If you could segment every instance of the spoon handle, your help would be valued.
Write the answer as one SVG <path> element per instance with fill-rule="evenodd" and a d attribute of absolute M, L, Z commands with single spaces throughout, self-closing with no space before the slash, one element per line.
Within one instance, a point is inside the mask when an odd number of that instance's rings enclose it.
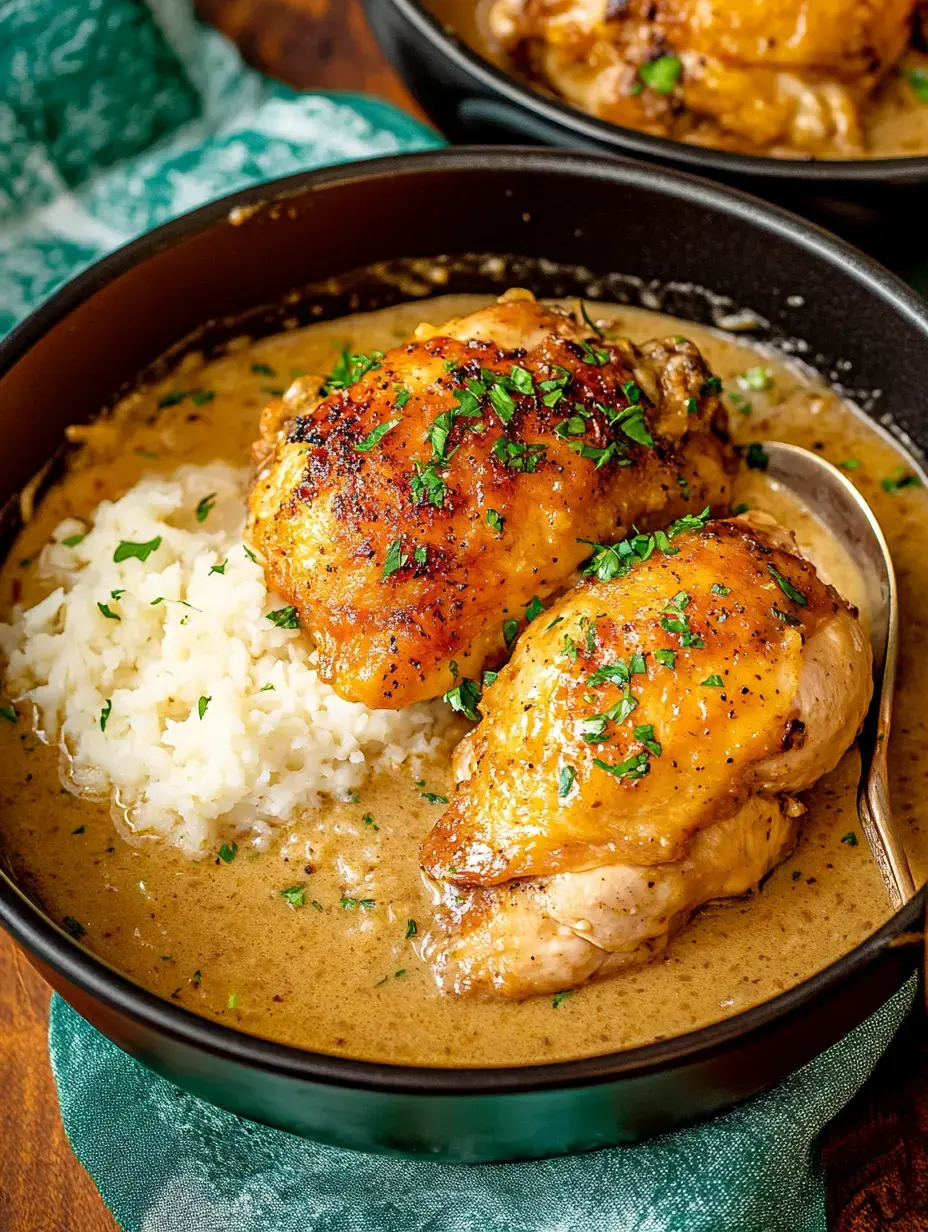
<path fill-rule="evenodd" d="M 861 736 L 861 750 L 863 771 L 858 793 L 858 810 L 862 826 L 894 907 L 898 909 L 916 894 L 916 888 L 906 853 L 892 813 L 887 758 L 898 645 L 896 620 L 891 619 L 885 659 L 880 677 L 879 705 L 873 705 Z M 866 755 L 869 750 L 869 770 Z"/>

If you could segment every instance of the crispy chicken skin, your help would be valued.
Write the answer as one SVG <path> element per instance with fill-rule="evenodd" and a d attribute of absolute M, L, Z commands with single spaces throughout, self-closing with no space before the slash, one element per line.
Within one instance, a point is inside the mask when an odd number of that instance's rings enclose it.
<path fill-rule="evenodd" d="M 649 957 L 706 900 L 749 890 L 789 850 L 801 807 L 791 798 L 834 767 L 855 738 L 873 690 L 869 642 L 854 614 L 796 553 L 788 534 L 760 514 L 679 533 L 667 555 L 658 546 L 623 577 L 581 584 L 534 620 L 480 703 L 484 718 L 454 752 L 456 786 L 449 807 L 421 846 L 422 867 L 439 883 L 446 903 L 440 918 L 448 937 L 433 939 L 430 952 L 443 985 L 456 991 L 493 990 L 514 997 L 561 989 Z"/>
<path fill-rule="evenodd" d="M 600 339 L 579 314 L 540 305 L 526 292 L 509 292 L 497 304 L 439 328 L 422 327 L 414 340 L 390 351 L 351 387 L 320 396 L 320 378 L 306 378 L 265 411 L 256 455 L 260 468 L 250 497 L 249 538 L 264 556 L 270 583 L 297 608 L 302 628 L 316 641 L 321 675 L 345 698 L 392 709 L 442 694 L 461 676 L 477 677 L 483 664 L 500 661 L 530 601 L 562 593 L 591 549 L 579 540 L 613 542 L 633 526 L 656 527 L 683 513 L 727 502 L 733 465 L 717 391 L 697 349 L 683 338 L 655 341 L 638 348 L 623 338 Z M 372 445 L 370 434 L 391 425 Z"/>
<path fill-rule="evenodd" d="M 494 38 L 522 65 L 576 105 L 612 121 L 654 133 L 740 148 L 791 147 L 797 154 L 850 156 L 862 150 L 860 107 L 890 67 L 901 57 L 911 37 L 915 0 L 533 0 L 495 0 L 489 19 Z M 650 77 L 648 66 L 665 56 L 679 61 L 674 71 Z"/>

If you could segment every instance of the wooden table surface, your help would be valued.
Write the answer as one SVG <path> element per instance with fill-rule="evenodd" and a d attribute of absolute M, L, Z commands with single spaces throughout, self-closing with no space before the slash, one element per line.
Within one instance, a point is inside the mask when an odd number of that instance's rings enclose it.
<path fill-rule="evenodd" d="M 49 991 L 4 934 L 0 932 L 0 1232 L 113 1232 L 117 1228 L 91 1181 L 73 1156 L 62 1129 L 46 1047 Z M 905 1037 L 890 1050 L 871 1082 L 828 1131 L 822 1144 L 832 1232 L 928 1232 L 928 1032 L 923 1018 L 905 1028 Z M 202 17 L 234 38 L 250 64 L 299 88 L 356 89 L 377 94 L 419 115 L 418 110 L 380 53 L 366 27 L 359 0 L 197 0 Z"/>

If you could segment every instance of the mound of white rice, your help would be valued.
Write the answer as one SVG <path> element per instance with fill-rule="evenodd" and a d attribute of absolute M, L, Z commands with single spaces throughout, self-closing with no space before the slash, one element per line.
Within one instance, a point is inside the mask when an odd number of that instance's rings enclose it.
<path fill-rule="evenodd" d="M 241 538 L 247 472 L 217 463 L 204 467 L 185 466 L 168 476 L 146 477 L 120 499 L 99 505 L 89 528 L 71 519 L 60 525 L 38 562 L 60 585 L 47 598 L 0 628 L 0 645 L 8 660 L 6 688 L 13 699 L 33 701 L 45 736 L 60 743 L 63 781 L 73 790 L 112 799 L 115 817 L 136 833 L 156 836 L 192 855 L 213 851 L 228 826 L 262 844 L 274 829 L 326 795 L 344 799 L 373 768 L 389 767 L 437 747 L 441 704 L 419 705 L 400 711 L 373 710 L 341 699 L 314 671 L 314 654 L 297 629 L 278 627 L 267 615 L 285 607 L 284 601 L 266 588 L 263 570 Z"/>

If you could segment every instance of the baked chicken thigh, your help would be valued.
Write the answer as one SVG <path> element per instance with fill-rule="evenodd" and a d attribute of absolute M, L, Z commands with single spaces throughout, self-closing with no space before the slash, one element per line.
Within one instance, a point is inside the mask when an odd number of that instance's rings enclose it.
<path fill-rule="evenodd" d="M 834 767 L 858 733 L 872 692 L 870 644 L 855 615 L 772 520 L 757 514 L 723 522 L 689 518 L 662 537 L 640 535 L 621 548 L 598 551 L 592 562 L 602 579 L 580 584 L 534 620 L 480 703 L 484 718 L 454 752 L 455 788 L 449 807 L 422 844 L 421 859 L 445 903 L 427 949 L 445 989 L 520 997 L 569 987 L 650 957 L 707 900 L 750 890 L 790 850 L 802 806 L 793 797 Z"/>
<path fill-rule="evenodd" d="M 582 540 L 614 542 L 633 527 L 656 527 L 687 511 L 727 502 L 733 463 L 715 381 L 693 344 L 678 337 L 635 346 L 624 338 L 600 337 L 582 313 L 542 306 L 528 292 L 509 292 L 497 304 L 440 327 L 421 327 L 413 340 L 382 355 L 344 357 L 339 379 L 304 378 L 265 411 L 257 454 L 260 468 L 250 498 L 249 537 L 265 556 L 270 582 L 296 608 L 302 628 L 316 641 L 321 675 L 344 697 L 386 709 L 445 694 L 458 681 L 503 658 L 532 605 L 566 589 L 589 550 Z"/>
<path fill-rule="evenodd" d="M 741 148 L 783 146 L 804 154 L 855 155 L 862 147 L 859 107 L 909 44 L 916 0 L 667 0 L 495 0 L 489 18 L 492 34 L 513 58 L 577 106 L 620 124 L 665 135 Z"/>

